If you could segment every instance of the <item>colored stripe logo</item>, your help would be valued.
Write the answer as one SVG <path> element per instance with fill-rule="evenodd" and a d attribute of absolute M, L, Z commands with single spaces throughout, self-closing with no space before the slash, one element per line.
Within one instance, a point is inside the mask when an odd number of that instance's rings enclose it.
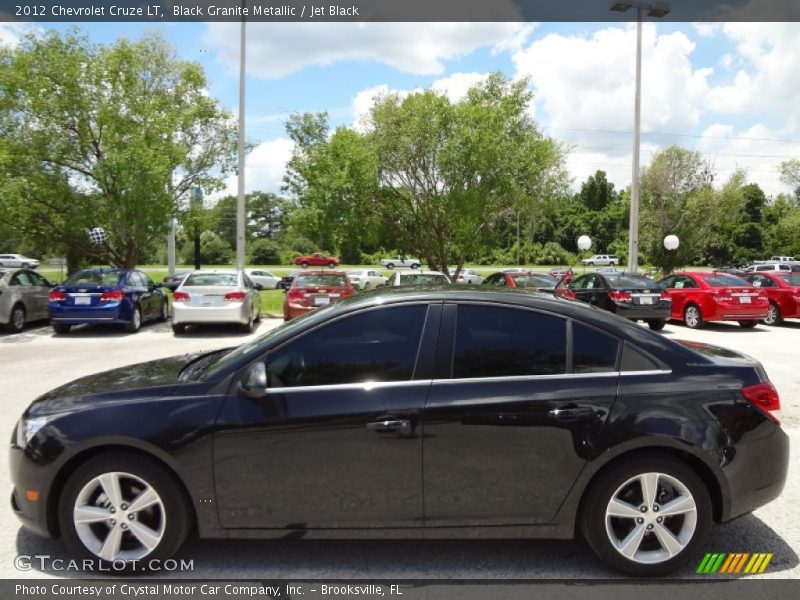
<path fill-rule="evenodd" d="M 773 557 L 773 553 L 706 553 L 696 571 L 699 574 L 758 574 L 763 573 Z"/>

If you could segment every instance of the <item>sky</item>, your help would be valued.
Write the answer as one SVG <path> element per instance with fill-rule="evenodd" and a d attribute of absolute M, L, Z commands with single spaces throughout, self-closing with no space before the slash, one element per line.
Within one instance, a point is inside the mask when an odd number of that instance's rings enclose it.
<path fill-rule="evenodd" d="M 490 72 L 499 71 L 511 78 L 528 77 L 535 98 L 529 110 L 543 133 L 569 146 L 567 165 L 575 188 L 597 170 L 604 170 L 619 190 L 631 184 L 636 32 L 635 24 L 571 23 L 302 23 L 250 23 L 247 27 L 246 137 L 255 147 L 246 160 L 246 191 L 279 192 L 285 165 L 293 149 L 283 127 L 291 112 L 328 111 L 332 126 L 364 127 L 362 119 L 376 96 L 432 88 L 455 101 Z M 641 165 L 646 167 L 657 150 L 675 144 L 698 151 L 713 164 L 720 185 L 738 168 L 746 169 L 749 181 L 759 184 L 769 196 L 789 191 L 779 180 L 779 163 L 800 156 L 800 23 L 686 23 L 646 22 L 643 33 Z M 207 72 L 209 92 L 236 115 L 238 111 L 239 23 L 170 23 L 159 26 L 180 57 L 201 63 Z M 122 35 L 135 39 L 152 24 L 86 23 L 79 26 L 97 43 L 110 43 Z M 26 30 L 24 26 L 0 23 L 0 44 L 15 44 Z M 236 193 L 235 177 L 228 179 L 226 193 Z M 67 24 L 39 25 L 65 29 Z"/>

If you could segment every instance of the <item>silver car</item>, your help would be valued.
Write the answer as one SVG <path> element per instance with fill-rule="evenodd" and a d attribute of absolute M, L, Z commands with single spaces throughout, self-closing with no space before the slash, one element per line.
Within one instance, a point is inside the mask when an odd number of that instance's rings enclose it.
<path fill-rule="evenodd" d="M 15 333 L 22 331 L 26 323 L 48 318 L 48 306 L 51 283 L 40 274 L 30 270 L 20 269 L 8 269 L 0 268 L 0 323 L 9 331 Z"/>
<path fill-rule="evenodd" d="M 0 254 L 0 267 L 29 268 L 37 268 L 40 263 L 37 259 L 29 258 L 19 254 Z"/>
<path fill-rule="evenodd" d="M 173 293 L 172 326 L 174 333 L 179 334 L 184 332 L 187 325 L 192 324 L 221 323 L 232 323 L 239 324 L 245 332 L 251 332 L 254 326 L 261 318 L 260 284 L 254 284 L 244 272 L 232 269 L 208 270 L 192 271 Z"/>
<path fill-rule="evenodd" d="M 375 270 L 368 270 L 351 270 L 347 272 L 351 283 L 353 287 L 361 291 L 365 291 L 374 288 L 382 287 L 386 285 L 388 280 Z"/>
<path fill-rule="evenodd" d="M 247 269 L 246 273 L 253 282 L 255 284 L 260 284 L 263 289 L 277 289 L 280 278 L 269 271 L 257 268 L 255 269 Z"/>
<path fill-rule="evenodd" d="M 395 271 L 390 278 L 387 285 L 392 287 L 397 286 L 419 285 L 423 286 L 438 285 L 450 285 L 450 281 L 444 273 L 437 271 L 424 270 L 418 269 L 419 270 L 399 271 Z"/>

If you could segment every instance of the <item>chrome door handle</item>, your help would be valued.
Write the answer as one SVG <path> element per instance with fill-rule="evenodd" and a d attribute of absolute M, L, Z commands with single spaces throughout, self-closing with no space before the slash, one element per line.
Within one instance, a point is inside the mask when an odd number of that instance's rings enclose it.
<path fill-rule="evenodd" d="M 548 416 L 560 420 L 574 419 L 591 416 L 595 414 L 595 409 L 588 407 L 573 407 L 569 408 L 558 408 L 548 411 Z"/>
<path fill-rule="evenodd" d="M 374 422 L 367 423 L 366 427 L 375 431 L 378 433 L 398 433 L 402 435 L 409 435 L 412 433 L 412 429 L 410 420 L 383 420 Z"/>

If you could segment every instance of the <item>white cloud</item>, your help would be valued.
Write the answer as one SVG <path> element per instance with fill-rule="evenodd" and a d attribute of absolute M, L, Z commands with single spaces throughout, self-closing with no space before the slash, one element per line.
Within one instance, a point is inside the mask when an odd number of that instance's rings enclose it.
<path fill-rule="evenodd" d="M 488 77 L 488 73 L 468 72 L 459 72 L 433 82 L 430 87 L 438 94 L 446 95 L 452 102 L 458 102 L 465 97 L 469 89 L 484 81 Z"/>
<path fill-rule="evenodd" d="M 8 23 L 0 23 L 0 46 L 16 46 L 24 35 L 30 30 L 29 26 L 21 24 L 6 22 Z"/>
<path fill-rule="evenodd" d="M 258 144 L 247 156 L 245 163 L 245 193 L 256 191 L 279 193 L 285 171 L 286 164 L 291 157 L 294 145 L 292 141 L 286 138 L 278 138 Z M 219 197 L 230 195 L 236 195 L 238 191 L 238 182 L 236 174 L 225 179 L 226 188 L 214 196 Z"/>
<path fill-rule="evenodd" d="M 430 75 L 444 72 L 444 61 L 456 59 L 482 47 L 503 48 L 519 46 L 532 30 L 531 26 L 519 23 L 473 22 L 447 23 L 250 23 L 247 30 L 247 68 L 250 75 L 270 79 L 279 78 L 309 66 L 327 66 L 339 61 L 350 60 L 367 61 L 388 65 L 400 71 L 420 75 Z M 239 53 L 239 23 L 209 23 L 205 40 L 218 50 L 219 59 L 230 66 L 232 70 L 238 69 Z"/>

